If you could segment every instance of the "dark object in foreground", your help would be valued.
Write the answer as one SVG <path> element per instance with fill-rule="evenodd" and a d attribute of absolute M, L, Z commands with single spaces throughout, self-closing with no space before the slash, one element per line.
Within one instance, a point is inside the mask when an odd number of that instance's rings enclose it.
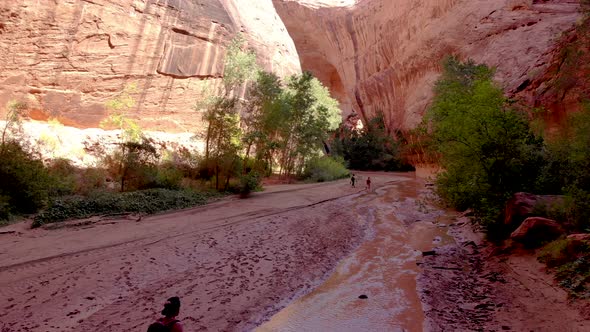
<path fill-rule="evenodd" d="M 423 251 L 422 254 L 424 256 L 432 256 L 436 255 L 436 252 L 433 250 L 429 251 Z"/>
<path fill-rule="evenodd" d="M 182 326 L 176 318 L 178 316 L 180 307 L 180 301 L 178 297 L 172 297 L 167 300 L 161 313 L 164 317 L 160 318 L 149 326 L 147 332 L 183 332 Z"/>
<path fill-rule="evenodd" d="M 368 296 L 363 294 L 364 295 L 361 295 L 357 298 L 362 299 L 368 299 Z"/>

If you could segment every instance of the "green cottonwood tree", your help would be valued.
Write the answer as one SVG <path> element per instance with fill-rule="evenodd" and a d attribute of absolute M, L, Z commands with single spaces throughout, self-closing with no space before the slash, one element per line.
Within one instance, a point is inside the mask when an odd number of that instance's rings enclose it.
<path fill-rule="evenodd" d="M 533 134 L 526 115 L 516 110 L 503 95 L 503 91 L 492 81 L 494 71 L 484 65 L 477 65 L 471 61 L 463 63 L 454 58 L 448 58 L 444 63 L 444 71 L 435 88 L 435 99 L 428 114 L 435 146 L 440 154 L 445 171 L 437 179 L 439 194 L 455 207 L 462 209 L 469 207 L 473 208 L 490 222 L 498 221 L 504 201 L 514 192 L 530 190 L 535 182 L 539 167 L 543 163 L 542 156 L 543 146 L 542 141 Z"/>
<path fill-rule="evenodd" d="M 238 153 L 241 148 L 241 131 L 239 127 L 240 120 L 236 108 L 235 103 L 237 102 L 235 98 L 219 98 L 207 111 L 205 115 L 205 119 L 207 123 L 207 140 L 208 138 L 206 161 L 213 170 L 215 175 L 216 181 L 215 187 L 219 190 L 219 180 L 221 176 L 225 176 L 226 182 L 225 187 L 227 188 L 230 178 L 236 175 L 236 169 L 239 169 L 239 158 Z"/>

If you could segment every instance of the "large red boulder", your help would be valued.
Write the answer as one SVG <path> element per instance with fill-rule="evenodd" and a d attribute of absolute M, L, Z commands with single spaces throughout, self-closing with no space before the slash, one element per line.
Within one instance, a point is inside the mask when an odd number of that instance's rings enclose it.
<path fill-rule="evenodd" d="M 514 194 L 512 198 L 508 201 L 506 205 L 504 223 L 507 225 L 513 224 L 516 219 L 521 219 L 526 216 L 531 214 L 537 201 L 537 196 L 533 194 L 523 192 L 519 192 Z"/>
<path fill-rule="evenodd" d="M 564 230 L 561 225 L 554 220 L 540 217 L 529 217 L 523 221 L 521 225 L 509 236 L 515 241 L 528 245 L 534 246 L 542 243 L 546 241 L 554 240 L 564 234 Z"/>
<path fill-rule="evenodd" d="M 525 218 L 533 216 L 542 216 L 542 214 L 548 210 L 554 209 L 563 203 L 563 196 L 551 195 L 536 195 L 523 192 L 519 192 L 514 194 L 512 198 L 507 202 L 504 215 L 504 223 L 507 225 L 518 226 Z"/>
<path fill-rule="evenodd" d="M 568 235 L 568 239 L 581 241 L 590 242 L 590 233 L 577 233 L 579 234 L 574 234 Z"/>

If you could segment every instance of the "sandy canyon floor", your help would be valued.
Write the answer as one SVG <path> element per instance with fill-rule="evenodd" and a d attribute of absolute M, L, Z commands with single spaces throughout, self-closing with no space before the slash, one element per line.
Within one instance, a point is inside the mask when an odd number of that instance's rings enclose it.
<path fill-rule="evenodd" d="M 179 295 L 182 302 L 180 318 L 186 331 L 408 331 L 482 330 L 589 331 L 590 326 L 580 307 L 569 305 L 564 292 L 554 286 L 531 256 L 487 259 L 486 247 L 478 236 L 469 233 L 466 221 L 432 204 L 424 183 L 410 174 L 361 173 L 358 188 L 351 188 L 347 180 L 320 184 L 276 185 L 245 200 L 230 198 L 198 208 L 147 217 L 98 220 L 92 223 L 55 229 L 28 229 L 26 222 L 5 227 L 0 235 L 0 331 L 144 331 L 157 316 L 166 298 Z M 373 177 L 372 191 L 362 190 L 365 176 Z M 439 255 L 422 257 L 422 251 L 434 249 Z"/>

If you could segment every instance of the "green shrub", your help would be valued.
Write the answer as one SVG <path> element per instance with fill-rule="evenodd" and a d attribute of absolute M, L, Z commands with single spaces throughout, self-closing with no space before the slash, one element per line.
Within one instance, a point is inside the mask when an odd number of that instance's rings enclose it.
<path fill-rule="evenodd" d="M 590 229 L 590 149 L 587 148 L 590 144 L 590 104 L 586 106 L 581 112 L 572 113 L 568 115 L 558 134 L 548 137 L 544 154 L 545 163 L 540 165 L 540 173 L 535 184 L 537 192 L 553 194 L 565 194 L 567 199 L 562 212 L 564 219 L 570 227 L 578 231 L 586 231 Z"/>
<path fill-rule="evenodd" d="M 49 194 L 49 190 L 54 187 L 55 183 L 41 160 L 31 152 L 25 151 L 21 145 L 15 141 L 8 141 L 1 146 L 0 153 L 0 177 L 1 181 L 0 192 L 0 197 L 3 197 L 2 207 L 4 218 L 8 214 L 35 213 L 39 209 L 44 206 L 47 201 Z"/>
<path fill-rule="evenodd" d="M 571 239 L 560 239 L 547 244 L 541 251 L 539 255 L 539 260 L 547 265 L 548 268 L 555 269 L 556 274 L 555 277 L 561 286 L 567 289 L 571 297 L 590 298 L 590 246 L 587 242 Z"/>
<path fill-rule="evenodd" d="M 102 168 L 88 168 L 80 170 L 80 173 L 75 192 L 81 195 L 88 195 L 95 191 L 104 189 L 106 185 L 107 171 Z"/>
<path fill-rule="evenodd" d="M 541 249 L 539 256 L 539 260 L 551 268 L 555 267 L 574 261 L 583 255 L 583 253 L 588 252 L 590 248 L 587 243 L 578 240 L 570 239 L 559 239 L 548 244 Z"/>
<path fill-rule="evenodd" d="M 382 113 L 370 120 L 361 131 L 351 130 L 344 126 L 336 133 L 336 137 L 332 143 L 332 153 L 343 157 L 350 169 L 359 170 L 388 171 L 414 171 L 413 167 L 402 160 L 400 142 L 404 139 L 399 132 L 396 140 L 391 133 L 387 131 Z"/>
<path fill-rule="evenodd" d="M 556 271 L 556 279 L 561 287 L 563 287 L 569 291 L 569 295 L 575 298 L 590 299 L 590 253 L 573 261 L 558 267 Z"/>
<path fill-rule="evenodd" d="M 113 153 L 103 158 L 103 166 L 108 172 L 112 179 L 120 184 L 120 191 L 130 191 L 149 188 L 156 182 L 157 172 L 157 165 L 159 157 L 156 148 L 151 140 L 144 139 L 140 142 L 136 142 L 130 141 L 119 144 L 119 148 Z"/>
<path fill-rule="evenodd" d="M 11 218 L 11 214 L 10 197 L 5 195 L 0 195 L 0 225 L 1 225 L 5 223 Z"/>
<path fill-rule="evenodd" d="M 239 192 L 241 197 L 245 198 L 252 192 L 261 189 L 261 178 L 256 172 L 251 172 L 242 176 L 240 179 Z"/>
<path fill-rule="evenodd" d="M 349 172 L 345 165 L 344 160 L 326 156 L 321 157 L 315 157 L 310 159 L 306 164 L 303 178 L 315 182 L 320 182 L 331 181 L 349 176 Z"/>
<path fill-rule="evenodd" d="M 437 177 L 437 190 L 440 196 L 454 207 L 460 209 L 472 208 L 479 215 L 486 226 L 496 229 L 495 224 L 501 220 L 501 212 L 506 201 L 515 191 L 532 191 L 540 168 L 544 164 L 543 155 L 543 141 L 534 135 L 524 114 L 513 108 L 503 95 L 503 91 L 492 81 L 494 71 L 483 65 L 477 65 L 472 62 L 462 63 L 453 58 L 448 58 L 444 65 L 445 70 L 441 79 L 437 82 L 435 99 L 427 117 L 430 121 L 434 144 L 441 157 L 442 166 L 446 170 Z"/>
<path fill-rule="evenodd" d="M 152 189 L 148 190 L 121 193 L 103 192 L 98 192 L 86 197 L 80 196 L 55 199 L 50 206 L 35 217 L 32 227 L 38 227 L 44 224 L 74 219 L 87 218 L 95 215 L 119 213 L 153 213 L 170 210 L 180 209 L 204 204 L 211 195 L 188 190 L 178 191 L 163 189 Z"/>
<path fill-rule="evenodd" d="M 203 161 L 201 156 L 197 152 L 192 152 L 188 149 L 184 147 L 180 146 L 176 150 L 168 152 L 168 160 L 164 162 L 165 165 L 168 164 L 182 171 L 183 177 L 191 179 L 199 179 L 199 168 Z"/>
<path fill-rule="evenodd" d="M 59 158 L 51 161 L 51 162 L 48 166 L 48 171 L 53 180 L 53 184 L 52 188 L 48 188 L 52 196 L 70 195 L 74 193 L 77 187 L 78 178 L 77 177 L 78 169 L 67 159 Z"/>
<path fill-rule="evenodd" d="M 166 163 L 158 166 L 153 182 L 148 184 L 149 188 L 179 189 L 181 188 L 182 182 L 184 175 L 183 170 L 178 167 L 178 166 L 171 163 Z"/>
<path fill-rule="evenodd" d="M 566 194 L 571 203 L 569 212 L 571 217 L 569 221 L 573 224 L 573 228 L 578 231 L 590 232 L 590 191 L 585 189 L 580 188 L 574 185 L 565 188 Z"/>

